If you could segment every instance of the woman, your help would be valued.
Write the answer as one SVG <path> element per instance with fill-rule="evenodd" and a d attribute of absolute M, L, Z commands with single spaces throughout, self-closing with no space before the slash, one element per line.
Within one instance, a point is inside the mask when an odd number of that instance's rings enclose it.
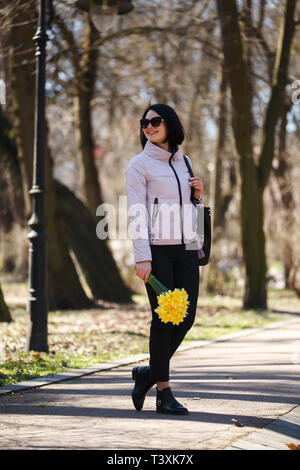
<path fill-rule="evenodd" d="M 133 367 L 132 377 L 135 382 L 132 397 L 135 408 L 141 410 L 147 393 L 156 382 L 157 390 L 156 411 L 160 413 L 181 414 L 188 414 L 188 410 L 175 399 L 169 384 L 169 364 L 172 356 L 193 324 L 195 317 L 199 286 L 199 271 L 197 246 L 195 245 L 197 212 L 195 205 L 203 191 L 203 184 L 199 177 L 190 178 L 186 164 L 178 146 L 185 140 L 183 127 L 174 109 L 164 104 L 153 104 L 146 109 L 141 120 L 140 137 L 143 151 L 130 160 L 126 170 L 126 177 L 128 204 L 128 212 L 136 266 L 136 275 L 144 281 L 152 312 L 149 346 L 150 357 L 149 366 Z M 187 291 L 189 303 L 188 314 L 179 325 L 162 323 L 154 309 L 158 306 L 156 293 L 147 282 L 151 272 L 167 289 L 183 288 Z M 192 199 L 190 190 L 194 187 Z M 138 213 L 138 224 L 136 218 Z"/>

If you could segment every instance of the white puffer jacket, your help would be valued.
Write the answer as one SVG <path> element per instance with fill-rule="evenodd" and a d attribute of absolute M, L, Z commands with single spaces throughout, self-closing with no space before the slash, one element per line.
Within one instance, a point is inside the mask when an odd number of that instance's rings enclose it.
<path fill-rule="evenodd" d="M 137 155 L 130 160 L 126 169 L 126 179 L 128 210 L 130 232 L 133 243 L 135 262 L 152 260 L 150 245 L 188 244 L 196 242 L 197 209 L 191 201 L 191 187 L 189 183 L 189 173 L 183 157 L 179 150 L 173 155 L 168 151 L 152 143 L 148 140 L 142 152 Z M 187 157 L 190 164 L 191 160 Z"/>

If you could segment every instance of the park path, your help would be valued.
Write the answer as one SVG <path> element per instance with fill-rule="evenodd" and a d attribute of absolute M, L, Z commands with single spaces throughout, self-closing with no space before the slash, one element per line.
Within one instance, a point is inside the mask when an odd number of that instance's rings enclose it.
<path fill-rule="evenodd" d="M 300 444 L 300 340 L 300 318 L 276 327 L 270 327 L 225 341 L 220 341 L 201 347 L 177 352 L 172 360 L 172 387 L 175 395 L 190 411 L 190 415 L 178 417 L 155 414 L 155 389 L 151 390 L 146 399 L 144 408 L 140 413 L 133 409 L 130 395 L 133 384 L 131 377 L 132 364 L 57 383 L 53 383 L 43 387 L 0 397 L 0 449 L 113 449 L 117 450 L 150 449 L 242 449 L 245 441 L 245 448 L 286 449 L 289 443 Z"/>

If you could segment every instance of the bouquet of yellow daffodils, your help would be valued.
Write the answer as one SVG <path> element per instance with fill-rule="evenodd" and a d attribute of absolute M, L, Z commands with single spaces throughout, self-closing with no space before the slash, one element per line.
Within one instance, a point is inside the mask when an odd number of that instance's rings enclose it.
<path fill-rule="evenodd" d="M 167 289 L 154 275 L 150 274 L 148 282 L 154 290 L 157 295 L 158 306 L 155 310 L 159 317 L 162 322 L 165 323 L 171 322 L 172 324 L 177 325 L 182 322 L 184 318 L 187 314 L 187 309 L 190 302 L 188 300 L 188 295 L 184 288 L 180 289 L 176 288 L 172 291 Z"/>

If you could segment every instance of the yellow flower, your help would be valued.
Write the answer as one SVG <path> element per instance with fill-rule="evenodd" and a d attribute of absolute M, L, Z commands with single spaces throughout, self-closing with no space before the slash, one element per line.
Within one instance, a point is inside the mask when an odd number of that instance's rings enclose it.
<path fill-rule="evenodd" d="M 152 287 L 157 295 L 158 306 L 155 310 L 162 322 L 165 323 L 171 322 L 172 324 L 177 325 L 183 321 L 186 316 L 189 303 L 188 299 L 188 295 L 184 288 L 176 288 L 172 291 L 167 289 L 153 274 L 149 275 L 148 282 Z"/>
<path fill-rule="evenodd" d="M 184 288 L 180 289 L 176 288 L 173 291 L 169 290 L 166 292 L 164 292 L 157 296 L 158 306 L 155 310 L 162 322 L 165 323 L 171 322 L 172 324 L 177 325 L 183 321 L 187 314 L 187 310 L 189 303 L 187 294 Z"/>

